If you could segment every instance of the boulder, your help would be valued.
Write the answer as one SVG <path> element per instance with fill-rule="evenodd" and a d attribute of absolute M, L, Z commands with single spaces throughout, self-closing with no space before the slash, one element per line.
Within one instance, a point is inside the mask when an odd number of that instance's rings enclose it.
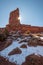
<path fill-rule="evenodd" d="M 33 55 L 28 55 L 26 58 L 25 62 L 21 64 L 24 65 L 43 65 L 43 56 L 37 55 L 31 54 Z"/>
<path fill-rule="evenodd" d="M 20 54 L 23 52 L 17 47 L 18 48 L 13 49 L 8 55 Z"/>
<path fill-rule="evenodd" d="M 28 41 L 28 45 L 32 46 L 36 46 L 38 44 L 38 40 L 36 38 L 32 38 Z"/>
<path fill-rule="evenodd" d="M 27 44 L 29 46 L 34 46 L 41 45 L 42 46 L 43 45 L 43 41 L 39 38 L 32 37 L 32 39 L 31 37 Z"/>
<path fill-rule="evenodd" d="M 23 44 L 19 47 L 22 48 L 27 48 L 26 44 Z"/>

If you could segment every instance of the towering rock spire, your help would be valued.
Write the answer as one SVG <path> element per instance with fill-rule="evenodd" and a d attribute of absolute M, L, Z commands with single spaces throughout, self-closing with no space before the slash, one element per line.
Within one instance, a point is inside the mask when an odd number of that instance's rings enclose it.
<path fill-rule="evenodd" d="M 17 8 L 17 9 L 11 12 L 10 15 L 9 20 L 9 24 L 13 26 L 17 26 L 20 25 L 20 20 L 18 19 L 19 17 L 19 8 Z"/>

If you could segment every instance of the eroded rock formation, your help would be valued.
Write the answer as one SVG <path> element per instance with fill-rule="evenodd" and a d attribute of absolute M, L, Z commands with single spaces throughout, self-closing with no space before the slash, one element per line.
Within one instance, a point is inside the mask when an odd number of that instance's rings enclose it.
<path fill-rule="evenodd" d="M 19 9 L 17 7 L 17 9 L 11 12 L 10 15 L 9 19 L 9 23 L 6 27 L 9 31 L 14 30 L 19 30 L 23 32 L 24 34 L 25 31 L 29 31 L 33 33 L 42 32 L 43 32 L 43 27 L 32 26 L 30 25 L 20 24 L 20 20 L 18 19 L 19 15 Z"/>
<path fill-rule="evenodd" d="M 6 27 L 9 31 L 14 30 L 16 30 L 20 24 L 20 20 L 18 19 L 19 17 L 19 9 L 17 7 L 17 9 L 11 12 L 9 18 L 9 23 L 10 24 L 6 25 Z"/>
<path fill-rule="evenodd" d="M 17 7 L 17 9 L 11 12 L 10 15 L 9 20 L 9 24 L 12 26 L 16 26 L 20 25 L 20 20 L 18 19 L 19 15 L 19 9 Z"/>
<path fill-rule="evenodd" d="M 6 29 L 9 31 L 13 31 L 18 30 L 22 32 L 23 33 L 27 31 L 27 33 L 31 32 L 34 33 L 38 33 L 43 32 L 43 27 L 34 26 L 22 24 L 20 24 L 20 20 L 18 19 L 19 17 L 19 8 L 17 8 L 17 9 L 11 12 L 9 18 L 9 23 L 10 24 L 6 25 Z"/>

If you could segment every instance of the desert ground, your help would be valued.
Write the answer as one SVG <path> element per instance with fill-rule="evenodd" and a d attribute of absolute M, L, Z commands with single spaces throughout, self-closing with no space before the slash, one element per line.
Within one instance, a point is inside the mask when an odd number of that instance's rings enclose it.
<path fill-rule="evenodd" d="M 43 65 L 43 34 L 39 33 L 41 34 L 35 34 L 31 33 L 27 34 L 19 34 L 19 31 L 15 32 L 15 31 L 11 32 L 10 32 L 6 39 L 4 41 L 0 41 L 0 65 Z"/>

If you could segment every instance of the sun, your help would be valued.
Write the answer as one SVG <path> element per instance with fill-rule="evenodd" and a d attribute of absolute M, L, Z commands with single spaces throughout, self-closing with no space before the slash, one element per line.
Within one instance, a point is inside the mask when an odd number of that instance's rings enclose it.
<path fill-rule="evenodd" d="M 21 21 L 21 16 L 19 16 L 18 19 L 19 20 Z"/>

